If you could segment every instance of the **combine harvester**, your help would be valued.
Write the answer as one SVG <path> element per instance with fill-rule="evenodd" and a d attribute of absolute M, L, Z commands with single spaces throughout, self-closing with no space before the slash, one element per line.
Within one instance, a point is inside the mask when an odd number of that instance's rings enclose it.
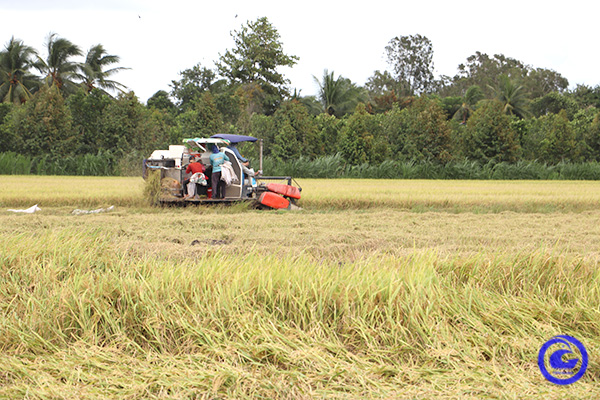
<path fill-rule="evenodd" d="M 249 136 L 226 134 L 218 134 L 207 138 L 183 139 L 184 145 L 170 145 L 168 150 L 155 150 L 150 157 L 144 161 L 144 179 L 146 179 L 149 171 L 159 171 L 161 180 L 161 191 L 158 202 L 163 205 L 214 204 L 240 202 L 252 202 L 261 207 L 276 209 L 298 209 L 296 202 L 301 196 L 301 186 L 292 186 L 293 177 L 275 177 L 261 176 L 262 170 L 262 155 L 263 143 L 256 138 Z M 210 159 L 211 149 L 214 144 L 229 158 L 234 172 L 238 179 L 225 188 L 225 197 L 221 199 L 214 199 L 212 195 L 210 176 L 211 166 Z M 205 169 L 206 184 L 196 183 L 196 196 L 185 199 L 183 182 L 186 178 L 186 167 L 194 158 L 199 158 Z M 235 147 L 238 143 L 259 141 L 260 146 L 259 171 L 256 173 L 252 170 L 245 167 L 238 157 L 239 153 Z M 285 183 L 276 183 L 276 181 L 285 181 Z"/>

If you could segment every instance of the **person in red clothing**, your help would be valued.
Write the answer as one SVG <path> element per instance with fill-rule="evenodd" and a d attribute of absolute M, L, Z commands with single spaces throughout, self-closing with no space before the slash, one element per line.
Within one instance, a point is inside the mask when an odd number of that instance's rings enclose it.
<path fill-rule="evenodd" d="M 186 174 L 192 174 L 188 178 L 184 180 L 183 184 L 184 194 L 184 199 L 186 199 L 194 196 L 196 194 L 189 194 L 187 188 L 189 182 L 191 177 L 196 173 L 204 173 L 205 169 L 204 165 L 199 162 L 201 157 L 195 157 L 192 162 L 189 163 L 186 168 Z"/>
<path fill-rule="evenodd" d="M 204 165 L 203 164 L 198 161 L 200 161 L 200 157 L 195 157 L 193 161 L 187 165 L 186 172 L 187 173 L 192 173 L 190 174 L 199 173 L 204 173 L 205 169 Z"/>

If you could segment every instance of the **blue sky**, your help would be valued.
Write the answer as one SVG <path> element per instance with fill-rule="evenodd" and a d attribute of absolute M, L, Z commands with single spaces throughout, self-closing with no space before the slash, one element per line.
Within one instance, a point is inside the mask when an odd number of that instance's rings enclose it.
<path fill-rule="evenodd" d="M 122 0 L 87 1 L 83 0 L 29 0 L 14 1 L 0 0 L 0 42 L 2 46 L 14 36 L 35 48 L 44 56 L 44 43 L 48 33 L 53 32 L 72 41 L 85 51 L 94 44 L 102 43 L 108 52 L 121 56 L 121 66 L 132 68 L 114 77 L 132 90 L 144 101 L 158 90 L 170 91 L 169 82 L 179 78 L 179 72 L 200 62 L 203 66 L 212 67 L 213 61 L 234 45 L 230 33 L 245 23 L 265 15 L 278 31 L 286 53 L 301 58 L 296 66 L 282 70 L 293 88 L 301 89 L 303 95 L 315 94 L 317 88 L 312 76 L 321 77 L 325 68 L 362 86 L 375 70 L 387 69 L 384 57 L 384 46 L 395 36 L 419 34 L 429 37 L 433 44 L 436 75 L 455 75 L 458 65 L 477 51 L 491 55 L 500 53 L 536 67 L 553 69 L 568 79 L 572 88 L 577 84 L 600 85 L 600 55 L 594 46 L 596 41 L 595 20 L 600 10 L 600 3 L 577 0 L 568 2 L 513 0 L 493 2 L 464 0 L 460 2 L 425 0 L 418 2 L 406 0 L 349 2 L 306 0 L 302 2 L 256 1 Z"/>

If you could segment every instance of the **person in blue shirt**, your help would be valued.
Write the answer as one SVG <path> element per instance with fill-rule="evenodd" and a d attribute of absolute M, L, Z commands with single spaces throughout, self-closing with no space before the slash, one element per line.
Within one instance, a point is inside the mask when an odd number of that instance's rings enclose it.
<path fill-rule="evenodd" d="M 221 180 L 221 167 L 225 161 L 230 161 L 227 155 L 219 151 L 218 147 L 214 144 L 212 148 L 212 153 L 210 156 L 210 160 L 212 167 L 211 183 L 213 198 L 218 199 L 224 198 L 225 182 Z"/>

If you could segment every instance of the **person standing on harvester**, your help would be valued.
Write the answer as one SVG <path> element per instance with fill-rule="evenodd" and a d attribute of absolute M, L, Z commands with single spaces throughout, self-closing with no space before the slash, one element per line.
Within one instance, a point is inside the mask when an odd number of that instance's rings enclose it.
<path fill-rule="evenodd" d="M 221 179 L 221 168 L 222 164 L 226 161 L 230 161 L 227 155 L 219 151 L 218 147 L 214 144 L 212 148 L 212 153 L 210 156 L 210 160 L 212 167 L 211 185 L 214 198 L 219 199 L 224 198 L 225 183 Z"/>

